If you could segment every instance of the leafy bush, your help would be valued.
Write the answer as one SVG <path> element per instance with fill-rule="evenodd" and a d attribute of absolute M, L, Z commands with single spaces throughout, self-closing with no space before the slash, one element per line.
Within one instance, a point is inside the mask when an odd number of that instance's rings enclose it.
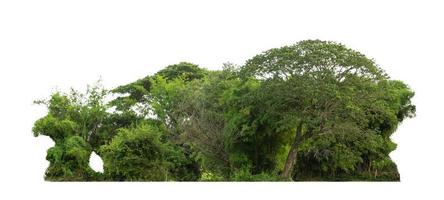
<path fill-rule="evenodd" d="M 127 180 L 132 181 L 167 181 L 168 179 L 169 172 L 168 168 L 169 164 L 166 159 L 168 146 L 160 141 L 160 133 L 152 127 L 143 125 L 130 129 L 121 129 L 117 135 L 112 140 L 109 145 L 102 146 L 100 150 L 104 163 L 104 167 L 105 175 L 112 180 L 119 181 L 123 181 Z"/>

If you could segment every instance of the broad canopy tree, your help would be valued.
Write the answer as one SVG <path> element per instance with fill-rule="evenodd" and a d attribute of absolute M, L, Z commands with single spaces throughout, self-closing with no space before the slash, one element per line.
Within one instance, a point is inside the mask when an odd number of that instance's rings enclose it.
<path fill-rule="evenodd" d="M 272 49 L 250 59 L 242 69 L 241 73 L 243 77 L 257 78 L 263 81 L 263 93 L 270 96 L 264 100 L 269 101 L 269 113 L 275 113 L 277 118 L 284 121 L 284 125 L 295 131 L 290 149 L 281 176 L 289 180 L 297 159 L 298 149 L 301 142 L 316 136 L 329 133 L 336 134 L 339 126 L 358 126 L 347 131 L 351 134 L 355 131 L 362 132 L 358 134 L 372 134 L 369 130 L 386 137 L 387 141 L 397 125 L 405 117 L 393 118 L 394 115 L 411 116 L 414 112 L 414 108 L 409 101 L 403 101 L 403 97 L 399 93 L 406 92 L 408 97 L 414 96 L 406 86 L 389 80 L 388 76 L 372 61 L 360 53 L 337 43 L 314 40 L 310 41 L 304 41 L 292 46 L 288 46 L 277 49 Z M 372 118 L 381 111 L 384 116 L 378 116 L 383 124 L 373 124 Z M 350 160 L 364 161 L 361 157 Z M 347 166 L 338 166 L 344 170 L 348 170 Z M 396 84 L 398 88 L 393 88 Z"/>
<path fill-rule="evenodd" d="M 393 80 L 373 61 L 362 54 L 339 43 L 316 40 L 305 40 L 290 46 L 268 50 L 250 59 L 242 66 L 226 64 L 222 70 L 213 71 L 200 68 L 196 65 L 184 62 L 169 66 L 155 74 L 109 91 L 96 87 L 85 94 L 74 92 L 69 95 L 55 92 L 49 101 L 39 101 L 48 105 L 48 115 L 36 121 L 33 131 L 35 135 L 48 135 L 57 144 L 48 151 L 49 167 L 45 177 L 49 180 L 63 180 L 166 181 L 221 181 L 330 180 L 399 180 L 399 174 L 388 154 L 397 147 L 389 138 L 403 120 L 415 115 L 415 107 L 411 102 L 414 92 L 401 81 Z M 88 157 L 93 150 L 104 159 L 104 174 L 96 173 L 88 167 Z M 111 95 L 110 102 L 104 99 Z"/>

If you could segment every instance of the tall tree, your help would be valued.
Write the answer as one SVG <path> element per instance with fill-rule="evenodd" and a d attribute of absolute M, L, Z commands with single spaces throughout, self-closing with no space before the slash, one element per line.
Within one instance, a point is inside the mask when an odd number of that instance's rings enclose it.
<path fill-rule="evenodd" d="M 266 101 L 270 108 L 267 112 L 278 118 L 283 125 L 294 131 L 293 141 L 289 150 L 281 176 L 285 179 L 290 179 L 298 156 L 298 151 L 301 141 L 314 136 L 324 134 L 333 129 L 339 123 L 345 123 L 351 119 L 356 127 L 361 123 L 366 123 L 359 120 L 352 120 L 357 114 L 352 112 L 364 110 L 364 106 L 370 103 L 361 104 L 362 99 L 370 99 L 381 100 L 377 92 L 370 89 L 366 86 L 389 80 L 388 76 L 370 59 L 358 52 L 350 49 L 341 44 L 317 40 L 306 40 L 290 46 L 269 50 L 250 59 L 242 69 L 241 74 L 244 78 L 253 77 L 262 80 L 262 93 L 267 95 Z M 391 92 L 389 89 L 384 92 Z"/>

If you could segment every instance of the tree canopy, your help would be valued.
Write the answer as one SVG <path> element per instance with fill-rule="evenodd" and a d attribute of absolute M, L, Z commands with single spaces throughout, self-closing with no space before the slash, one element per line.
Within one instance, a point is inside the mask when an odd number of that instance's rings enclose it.
<path fill-rule="evenodd" d="M 390 138 L 402 121 L 415 115 L 416 107 L 410 102 L 415 93 L 402 81 L 392 79 L 371 59 L 358 52 L 336 42 L 313 40 L 305 40 L 292 45 L 268 50 L 253 57 L 241 66 L 226 63 L 221 70 L 208 70 L 191 63 L 182 62 L 165 68 L 154 74 L 107 91 L 101 85 L 92 86 L 84 93 L 73 90 L 69 93 L 56 92 L 49 99 L 36 102 L 47 106 L 48 114 L 35 122 L 33 130 L 34 136 L 45 135 L 55 141 L 55 146 L 48 150 L 47 160 L 51 163 L 45 175 L 46 180 L 65 181 L 312 181 L 349 181 L 356 180 L 379 181 L 398 181 L 400 177 L 395 164 L 388 155 L 397 148 Z M 104 160 L 104 173 L 94 172 L 88 165 L 89 155 L 94 151 Z"/>

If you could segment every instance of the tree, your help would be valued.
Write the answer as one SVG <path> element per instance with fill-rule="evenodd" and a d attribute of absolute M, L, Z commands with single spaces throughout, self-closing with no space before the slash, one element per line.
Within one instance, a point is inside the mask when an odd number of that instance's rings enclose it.
<path fill-rule="evenodd" d="M 388 77 L 374 62 L 358 52 L 347 48 L 341 44 L 316 40 L 306 40 L 293 45 L 267 51 L 247 61 L 246 65 L 242 67 L 241 74 L 244 79 L 251 77 L 256 78 L 262 81 L 262 94 L 268 94 L 264 100 L 269 107 L 267 112 L 280 121 L 276 124 L 281 124 L 287 129 L 295 132 L 281 176 L 285 179 L 290 179 L 294 167 L 298 156 L 299 146 L 303 140 L 324 134 L 335 129 L 337 124 L 343 124 L 353 120 L 353 125 L 358 127 L 362 124 L 366 124 L 366 118 L 357 118 L 374 109 L 371 102 L 362 100 L 371 99 L 383 102 L 384 98 L 371 88 L 382 82 L 388 81 Z M 407 117 L 415 110 L 409 109 Z M 380 105 L 385 108 L 391 105 Z M 403 89 L 409 91 L 408 87 Z M 384 90 L 390 94 L 391 91 Z M 400 123 L 396 120 L 395 124 Z"/>
<path fill-rule="evenodd" d="M 151 125 L 159 128 L 162 132 L 162 140 L 169 143 L 174 146 L 177 160 L 169 160 L 175 165 L 169 169 L 174 175 L 176 180 L 192 181 L 200 178 L 200 166 L 195 160 L 194 153 L 186 143 L 179 138 L 183 135 L 182 124 L 185 118 L 184 111 L 184 102 L 182 97 L 186 95 L 188 84 L 194 81 L 197 81 L 204 77 L 206 71 L 194 64 L 183 62 L 177 64 L 171 65 L 151 76 L 147 76 L 132 83 L 118 87 L 111 92 L 118 95 L 115 99 L 110 102 L 110 105 L 115 107 L 118 112 L 110 115 L 115 118 L 121 127 L 131 127 L 149 121 Z"/>
<path fill-rule="evenodd" d="M 261 82 L 253 79 L 243 83 L 238 76 L 238 70 L 233 65 L 225 65 L 223 71 L 213 71 L 208 73 L 206 78 L 199 82 L 195 82 L 188 91 L 186 95 L 182 96 L 188 111 L 186 114 L 186 122 L 183 129 L 185 134 L 185 140 L 189 142 L 199 153 L 202 167 L 205 173 L 221 177 L 225 180 L 274 180 L 275 170 L 280 154 L 284 148 L 278 144 L 280 140 L 285 140 L 285 138 L 280 138 L 272 137 L 266 125 L 258 127 L 257 124 L 264 118 L 258 110 L 263 106 L 254 97 Z"/>
<path fill-rule="evenodd" d="M 55 146 L 48 150 L 47 159 L 50 163 L 45 175 L 46 180 L 65 181 L 96 180 L 100 179 L 99 174 L 94 172 L 89 166 L 89 158 L 92 151 L 96 151 L 101 142 L 100 138 L 106 130 L 106 126 L 102 126 L 107 116 L 106 107 L 102 101 L 107 92 L 99 85 L 91 87 L 88 87 L 86 94 L 82 94 L 74 90 L 69 94 L 65 94 L 58 92 L 52 94 L 50 100 L 40 100 L 35 102 L 38 104 L 43 104 L 47 106 L 49 111 L 48 114 L 35 122 L 33 129 L 34 136 L 44 135 L 49 137 L 55 142 Z"/>
<path fill-rule="evenodd" d="M 184 135 L 184 126 L 187 121 L 187 113 L 189 109 L 186 103 L 187 96 L 191 93 L 191 86 L 194 81 L 186 81 L 180 78 L 169 80 L 158 75 L 152 78 L 153 86 L 150 95 L 151 100 L 149 105 L 155 119 L 165 131 L 164 138 L 171 143 L 184 155 L 186 159 L 177 164 L 176 168 L 181 172 L 183 180 L 191 181 L 199 179 L 201 174 L 200 166 L 196 157 L 196 152 L 192 149 L 187 141 L 183 139 Z"/>
<path fill-rule="evenodd" d="M 239 81 L 227 78 L 231 72 L 225 71 L 209 72 L 203 80 L 194 82 L 188 85 L 186 92 L 182 95 L 184 122 L 181 126 L 183 130 L 183 140 L 199 153 L 202 167 L 206 171 L 222 176 L 226 180 L 230 178 L 230 172 L 233 167 L 229 156 L 228 147 L 234 138 L 225 132 L 227 120 L 226 113 L 228 109 L 226 102 L 227 97 L 232 89 L 236 87 Z"/>
<path fill-rule="evenodd" d="M 205 76 L 206 70 L 203 69 L 198 67 L 198 65 L 186 62 L 180 62 L 180 63 L 172 65 L 170 65 L 156 73 L 155 75 L 161 76 L 170 81 L 171 80 L 177 79 L 179 78 L 187 82 L 192 80 L 201 79 Z"/>

